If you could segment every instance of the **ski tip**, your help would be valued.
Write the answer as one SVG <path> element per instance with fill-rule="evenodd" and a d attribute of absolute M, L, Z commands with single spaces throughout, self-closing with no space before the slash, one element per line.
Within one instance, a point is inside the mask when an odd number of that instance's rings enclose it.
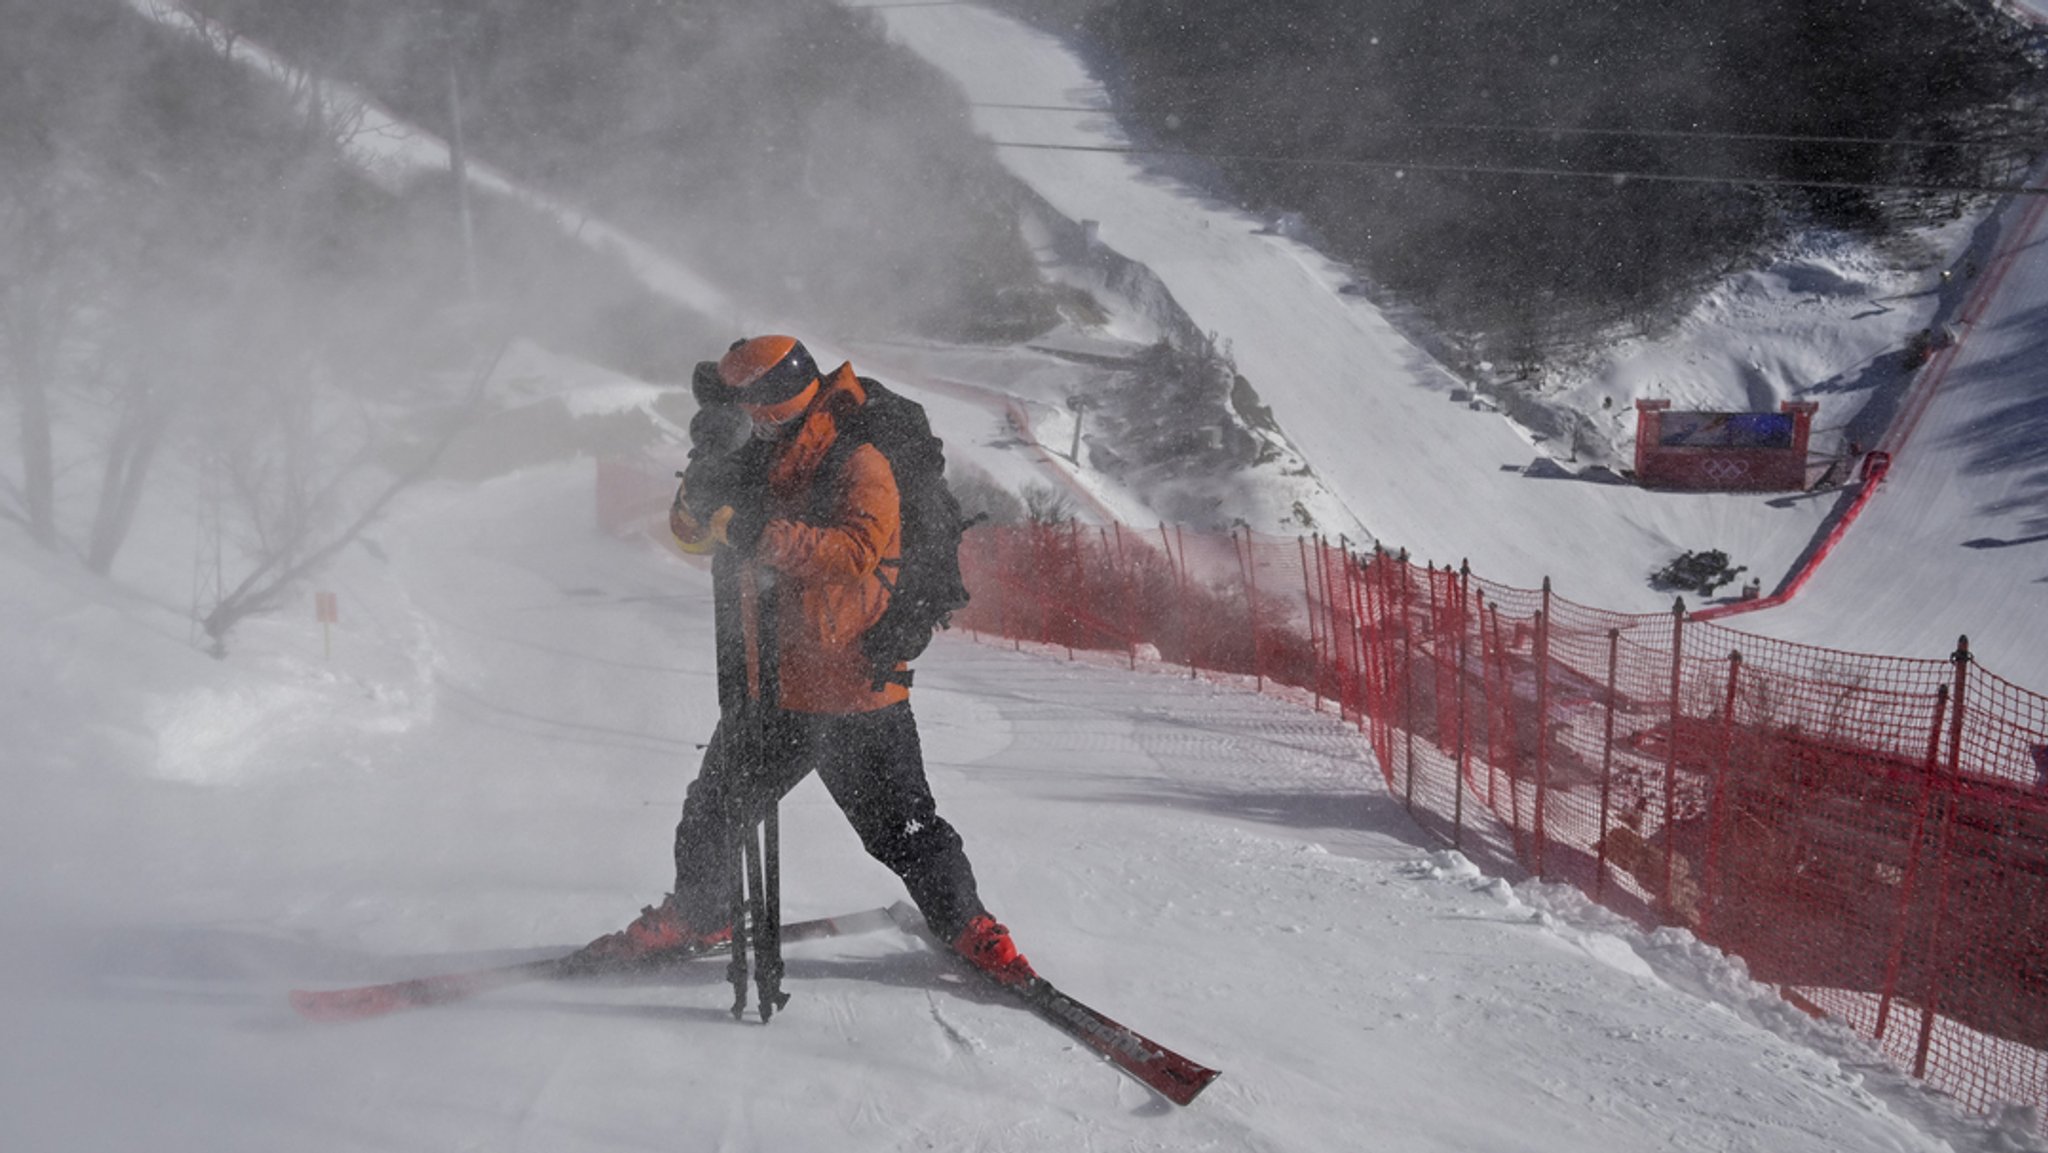
<path fill-rule="evenodd" d="M 1178 1106 L 1188 1106 L 1211 1084 L 1221 1075 L 1220 1070 L 1198 1067 L 1195 1071 L 1177 1073 L 1170 1082 L 1153 1086 L 1167 1099 Z"/>
<path fill-rule="evenodd" d="M 403 1000 L 385 988 L 367 988 L 322 991 L 292 990 L 289 995 L 290 1004 L 305 1019 L 316 1022 L 332 1023 L 356 1020 L 382 1015 L 400 1007 Z"/>

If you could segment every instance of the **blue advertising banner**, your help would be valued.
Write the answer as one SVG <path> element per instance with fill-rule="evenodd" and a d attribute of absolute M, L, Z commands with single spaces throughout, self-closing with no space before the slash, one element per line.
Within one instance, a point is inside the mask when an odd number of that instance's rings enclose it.
<path fill-rule="evenodd" d="M 1667 411 L 1663 413 L 1658 441 L 1661 447 L 1788 449 L 1795 446 L 1795 423 L 1792 415 L 1785 413 Z"/>

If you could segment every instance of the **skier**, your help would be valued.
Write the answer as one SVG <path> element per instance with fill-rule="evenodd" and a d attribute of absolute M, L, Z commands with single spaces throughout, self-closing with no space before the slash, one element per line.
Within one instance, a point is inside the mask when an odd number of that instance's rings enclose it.
<path fill-rule="evenodd" d="M 1035 974 L 1005 929 L 983 906 L 960 836 L 938 813 L 928 784 L 909 698 L 909 676 L 900 663 L 878 674 L 859 641 L 886 608 L 900 567 L 902 518 L 898 484 L 888 459 L 872 443 L 834 449 L 844 418 L 869 400 L 850 363 L 822 375 L 802 343 L 789 336 L 767 335 L 735 342 L 719 362 L 701 364 L 694 384 L 701 410 L 691 426 L 694 447 L 671 513 L 671 530 L 692 552 L 712 550 L 719 617 L 721 722 L 686 798 L 675 841 L 676 889 L 625 929 L 590 945 L 592 956 L 630 964 L 731 939 L 730 879 L 737 868 L 733 820 L 759 814 L 815 771 L 870 853 L 900 876 L 936 936 L 1000 983 L 1022 988 Z"/>

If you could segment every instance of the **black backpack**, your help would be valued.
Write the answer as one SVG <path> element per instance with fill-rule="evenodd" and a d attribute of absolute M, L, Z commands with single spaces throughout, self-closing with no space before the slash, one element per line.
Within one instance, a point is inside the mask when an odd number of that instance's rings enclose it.
<path fill-rule="evenodd" d="M 858 378 L 868 401 L 835 411 L 838 436 L 817 474 L 835 481 L 820 488 L 836 497 L 837 481 L 849 456 L 860 444 L 872 444 L 890 464 L 900 497 L 901 557 L 884 558 L 881 576 L 892 592 L 882 616 L 860 637 L 861 649 L 874 666 L 876 691 L 891 682 L 910 684 L 910 672 L 896 672 L 896 664 L 916 659 L 927 648 L 934 632 L 970 600 L 958 561 L 963 532 L 981 518 L 968 519 L 944 479 L 943 442 L 933 434 L 922 406 L 868 378 Z"/>

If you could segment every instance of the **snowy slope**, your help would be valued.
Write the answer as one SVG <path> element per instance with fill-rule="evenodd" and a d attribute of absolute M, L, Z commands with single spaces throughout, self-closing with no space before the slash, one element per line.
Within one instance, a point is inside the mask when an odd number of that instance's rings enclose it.
<path fill-rule="evenodd" d="M 1197 323 L 1230 339 L 1239 364 L 1288 434 L 1372 537 L 1421 558 L 1452 562 L 1464 557 L 1491 578 L 1533 587 L 1547 574 L 1574 600 L 1655 611 L 1669 602 L 1646 587 L 1643 576 L 1683 548 L 1722 547 L 1763 572 L 1788 565 L 1825 512 L 1809 504 L 1759 512 L 1757 499 L 1717 495 L 1676 497 L 1522 475 L 1539 450 L 1507 420 L 1452 399 L 1456 381 L 1364 301 L 1336 290 L 1350 278 L 1299 242 L 1273 234 L 1249 215 L 1219 205 L 1116 154 L 1002 149 L 1004 164 L 1072 218 L 1098 220 L 1102 243 L 1154 269 Z M 952 76 L 976 103 L 1037 105 L 1105 104 L 1101 87 L 1061 43 L 980 8 L 962 5 L 885 9 L 890 32 Z M 1124 143 L 1109 117 L 982 107 L 976 120 L 993 139 L 1095 145 Z M 1542 529 L 1559 524 L 1601 526 L 1598 548 L 1570 550 Z"/>
<path fill-rule="evenodd" d="M 1671 494 L 1524 474 L 1537 449 L 1503 418 L 1450 401 L 1452 378 L 1362 299 L 1336 291 L 1348 278 L 1312 251 L 1120 154 L 1001 148 L 998 154 L 1016 175 L 1071 217 L 1098 220 L 1103 242 L 1155 269 L 1198 323 L 1231 339 L 1240 365 L 1326 482 L 1379 541 L 1441 563 L 1468 557 L 1476 573 L 1525 588 L 1551 577 L 1560 596 L 1626 612 L 1668 608 L 1644 577 L 1685 549 L 1720 548 L 1773 587 L 1814 539 L 1837 499 Z M 1893 508 L 1849 534 L 1858 552 L 1804 592 L 1798 621 L 1780 626 L 1752 614 L 1738 625 L 1841 647 L 1925 657 L 1946 656 L 1960 631 L 1975 635 L 1984 662 L 2021 684 L 2048 687 L 2048 605 L 2039 529 L 2041 422 L 2031 344 L 2042 330 L 2048 250 L 1994 228 L 1975 238 L 1964 228 L 1927 236 L 1941 267 L 2007 243 L 2021 248 L 2019 261 L 1943 389 L 1942 400 L 1872 509 Z M 1896 345 L 1973 287 L 1926 272 L 1930 286 L 1878 297 L 1886 280 L 1823 248 L 1723 286 L 1670 341 L 1620 349 L 1612 367 L 1584 387 L 1582 400 L 1647 391 L 1706 406 L 1775 402 L 1794 380 L 1827 387 L 1820 424 L 1838 429 L 1872 398 L 1859 380 L 1873 352 Z M 887 8 L 889 31 L 951 75 L 974 101 L 989 105 L 1106 106 L 1103 88 L 1059 41 L 972 5 Z M 1101 146 L 1125 142 L 1111 117 L 981 106 L 976 120 L 993 140 Z M 2008 548 L 1969 547 L 1974 540 L 2020 541 Z"/>
<path fill-rule="evenodd" d="M 2005 244 L 2016 254 L 1981 315 L 1960 334 L 1959 344 L 1924 411 L 1897 450 L 1895 466 L 1862 516 L 1804 593 L 1786 607 L 1741 618 L 1736 627 L 1818 644 L 1847 635 L 1872 650 L 1941 657 L 1965 633 L 1978 659 L 2007 678 L 2039 692 L 2048 686 L 2048 531 L 2048 291 L 2048 226 L 2039 197 L 2011 205 L 2004 217 Z"/>
<path fill-rule="evenodd" d="M 250 622 L 223 663 L 192 651 L 181 610 L 89 582 L 10 535 L 0 537 L 0 718 L 12 804 L 0 808 L 0 1148 L 37 1150 L 470 1148 L 1520 1150 L 1978 1150 L 2042 1148 L 2020 1116 L 1990 1128 L 1905 1084 L 1850 1038 L 1806 1019 L 1680 932 L 1644 937 L 1559 890 L 1487 878 L 1425 841 L 1382 790 L 1361 739 L 1299 702 L 946 637 L 924 664 L 917 697 L 936 792 L 967 838 L 988 898 L 1041 968 L 1074 992 L 1226 1073 L 1192 1110 L 1167 1109 L 1033 1019 L 957 985 L 914 943 L 889 933 L 792 949 L 792 1006 L 768 1028 L 731 1023 L 717 965 L 654 981 L 541 986 L 354 1028 L 309 1028 L 288 1015 L 282 992 L 527 957 L 613 928 L 667 884 L 673 816 L 712 720 L 706 577 L 671 554 L 591 528 L 588 464 L 558 463 L 418 493 L 321 581 L 344 598 L 331 661 L 306 611 Z M 1145 242 L 1192 312 L 1222 320 L 1268 401 L 1371 528 L 1424 553 L 1433 541 L 1502 580 L 1548 570 L 1574 598 L 1627 608 L 1644 556 L 1707 543 L 1790 563 L 1819 514 L 1733 498 L 1652 505 L 1630 491 L 1504 473 L 1534 451 L 1497 418 L 1450 404 L 1441 375 L 1354 301 L 1336 301 L 1329 276 L 1300 250 L 1098 157 L 1041 178 L 1077 197 L 1063 209 Z M 811 781 L 784 810 L 788 913 L 803 917 L 883 904 L 900 895 Z M 1972 337 L 1946 394 L 1990 407 L 1930 409 L 1915 442 L 1939 444 L 2023 393 L 2040 295 Z M 1087 84 L 1037 37 L 962 9 L 919 9 L 903 19 L 952 21 L 944 54 L 1005 62 L 984 75 Z M 1900 476 L 1913 524 L 1939 524 L 2026 489 L 2025 441 L 1998 457 L 2009 467 Z M 1031 476 L 986 405 L 946 398 L 949 448 L 1010 480 Z M 137 548 L 122 576 L 140 587 L 182 590 L 190 548 Z M 1845 548 L 1830 572 L 1867 598 L 1900 558 Z M 1969 552 L 2011 558 L 1999 612 L 2028 620 L 2025 545 Z M 1340 420 L 1332 371 L 1357 361 L 1373 419 Z M 608 396 L 620 383 L 548 365 L 560 388 Z M 1249 337 L 1300 321 L 1301 347 L 1248 348 Z M 1845 608 L 1832 627 L 1875 630 L 1879 623 Z M 1425 455 L 1470 466 L 1404 473 Z M 1981 535 L 2027 534 L 2004 512 Z M 2013 292 L 2048 292 L 2016 267 Z"/>
<path fill-rule="evenodd" d="M 673 814 L 711 720 L 707 578 L 654 545 L 606 540 L 589 527 L 587 468 L 566 463 L 424 493 L 332 574 L 347 597 L 331 663 L 311 621 L 274 620 L 220 664 L 153 630 L 172 614 L 112 603 L 11 552 L 0 567 L 11 652 L 0 700 L 8 731 L 38 733 L 0 827 L 9 944 L 0 958 L 0 1147 L 32 1150 L 239 1149 L 1136 1149 L 1411 1150 L 1654 1148 L 1790 1150 L 1995 1148 L 2004 1136 L 1952 1116 L 1678 935 L 1644 938 L 1547 889 L 1512 889 L 1429 847 L 1377 783 L 1356 733 L 1299 705 L 1171 675 L 1087 666 L 947 637 L 925 664 L 918 699 L 936 792 L 968 840 L 987 895 L 1046 973 L 1227 1075 L 1191 1110 L 1167 1108 L 1032 1018 L 952 982 L 935 957 L 894 932 L 793 948 L 790 1007 L 767 1027 L 730 1021 L 720 965 L 638 982 L 547 985 L 351 1027 L 306 1026 L 283 1005 L 288 986 L 347 983 L 530 955 L 608 930 L 665 886 Z M 791 916 L 847 911 L 896 899 L 896 880 L 864 856 L 822 789 L 810 781 L 785 806 L 785 875 Z"/>
<path fill-rule="evenodd" d="M 128 0 L 129 6 L 139 14 L 183 34 L 200 39 L 251 70 L 303 92 L 301 99 L 319 102 L 324 116 L 332 123 L 349 126 L 342 148 L 352 161 L 388 187 L 402 186 L 426 172 L 447 172 L 452 149 L 445 140 L 397 117 L 354 86 L 324 79 L 304 85 L 305 74 L 283 58 L 211 19 L 193 14 L 177 0 Z M 465 157 L 465 168 L 470 185 L 481 191 L 506 197 L 553 221 L 594 248 L 614 253 L 653 291 L 711 317 L 732 317 L 739 311 L 725 293 L 679 261 L 654 250 L 583 209 L 531 189 L 488 165 Z"/>

